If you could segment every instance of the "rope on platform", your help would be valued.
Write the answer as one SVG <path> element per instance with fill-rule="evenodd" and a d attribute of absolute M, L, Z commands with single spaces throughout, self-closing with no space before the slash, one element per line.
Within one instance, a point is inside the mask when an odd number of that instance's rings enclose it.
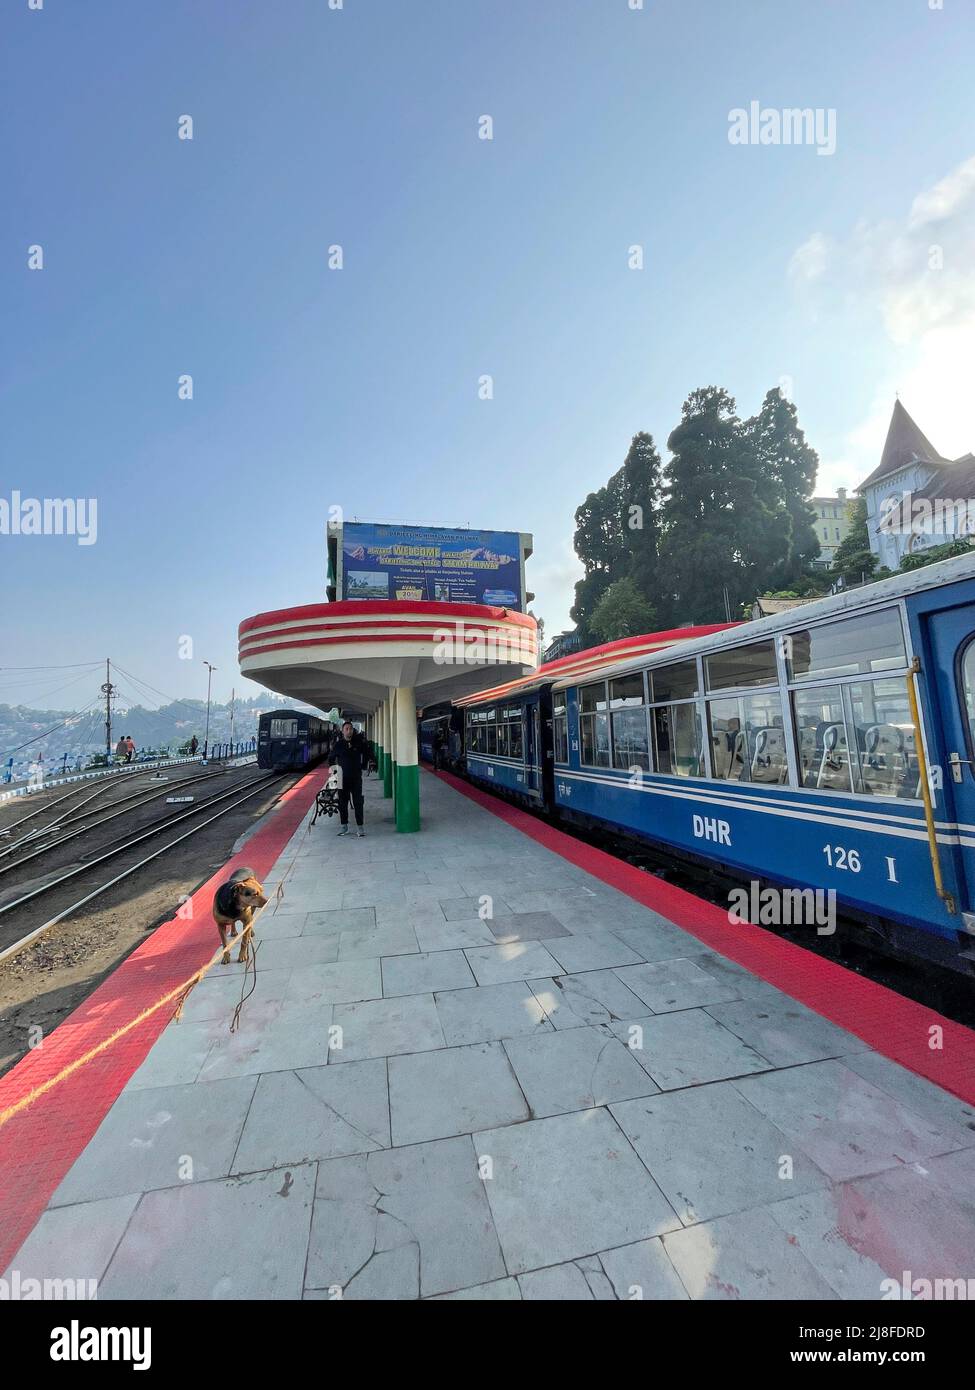
<path fill-rule="evenodd" d="M 235 1007 L 229 1030 L 232 1034 L 238 1030 L 241 1011 L 244 1003 L 256 991 L 257 977 L 257 955 L 259 944 L 253 940 L 245 962 L 244 977 L 241 988 L 241 998 Z M 253 980 L 250 990 L 245 993 L 248 972 L 252 965 Z M 247 927 L 244 932 L 245 938 L 251 934 L 251 928 Z"/>
<path fill-rule="evenodd" d="M 223 955 L 225 948 L 221 945 L 210 960 L 187 981 L 169 991 L 135 1017 L 44 1082 L 34 1087 L 12 1105 L 0 1111 L 0 1128 L 52 1089 L 105 1051 L 167 1004 L 177 1000 L 171 1021 L 179 1021 L 188 994 L 200 982 Z M 235 1008 L 230 1027 L 232 1033 L 238 1028 L 242 1005 L 256 990 L 256 944 L 252 939 L 250 954 L 254 959 L 252 989 L 245 995 L 242 988 L 241 999 Z M 277 887 L 276 902 L 284 898 L 284 881 L 295 866 L 298 857 L 297 852 Z M 254 922 L 244 929 L 242 941 L 253 934 Z M 260 917 L 261 908 L 255 918 Z"/>
<path fill-rule="evenodd" d="M 88 1063 L 167 1004 L 182 996 L 184 1001 L 191 988 L 202 979 L 223 953 L 222 945 L 212 959 L 186 982 L 169 991 L 135 1017 L 65 1067 L 59 1072 L 31 1090 L 18 1101 L 0 1112 L 0 1127 L 83 1066 Z M 182 1009 L 182 999 L 177 1007 L 177 1013 Z"/>

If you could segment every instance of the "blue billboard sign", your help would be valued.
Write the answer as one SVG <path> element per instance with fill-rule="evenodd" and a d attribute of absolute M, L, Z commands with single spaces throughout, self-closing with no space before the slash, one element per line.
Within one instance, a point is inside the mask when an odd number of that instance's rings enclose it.
<path fill-rule="evenodd" d="M 524 611 L 521 542 L 519 533 L 345 522 L 342 537 L 342 599 L 418 600 L 486 604 Z"/>

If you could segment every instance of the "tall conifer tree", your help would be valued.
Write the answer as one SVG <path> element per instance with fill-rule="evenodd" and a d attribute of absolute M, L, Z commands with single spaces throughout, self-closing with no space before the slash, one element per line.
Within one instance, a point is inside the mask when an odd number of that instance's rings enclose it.
<path fill-rule="evenodd" d="M 683 404 L 681 421 L 667 441 L 672 454 L 665 471 L 667 490 L 661 514 L 660 570 L 673 602 L 673 619 L 679 622 L 719 621 L 739 611 L 742 602 L 755 596 L 762 576 L 783 559 L 789 547 L 775 484 L 756 454 L 735 410 L 735 400 L 722 388 L 710 386 L 693 391 Z"/>
<path fill-rule="evenodd" d="M 815 512 L 808 502 L 814 491 L 819 461 L 818 455 L 807 442 L 798 420 L 796 408 L 777 387 L 766 393 L 760 412 L 746 423 L 745 430 L 759 467 L 777 493 L 777 504 L 785 510 L 788 529 L 788 552 L 765 578 L 775 587 L 787 587 L 808 571 L 821 548 L 815 529 Z"/>
<path fill-rule="evenodd" d="M 594 611 L 610 584 L 629 577 L 650 606 L 655 605 L 658 522 L 661 460 L 650 435 L 642 431 L 634 436 L 624 463 L 600 490 L 590 494 L 576 512 L 575 550 L 584 565 L 584 578 L 576 584 L 576 600 L 571 615 L 587 645 L 599 640 L 589 625 Z"/>

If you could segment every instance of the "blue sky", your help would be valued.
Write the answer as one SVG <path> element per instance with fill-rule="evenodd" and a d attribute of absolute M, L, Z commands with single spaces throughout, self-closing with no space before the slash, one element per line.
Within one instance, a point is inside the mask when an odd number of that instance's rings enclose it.
<path fill-rule="evenodd" d="M 943 453 L 975 448 L 969 365 L 975 340 L 973 6 L 960 0 L 868 0 L 646 0 L 641 11 L 620 0 L 347 0 L 335 11 L 323 0 L 45 0 L 41 11 L 12 1 L 0 20 L 7 150 L 0 244 L 4 333 L 0 495 L 98 498 L 98 540 L 0 536 L 0 668 L 114 658 L 167 694 L 204 696 L 207 660 L 216 663 L 215 694 L 256 690 L 236 674 L 236 623 L 262 609 L 323 599 L 326 513 L 335 504 L 349 517 L 526 530 L 536 538 L 527 576 L 550 635 L 566 625 L 577 568 L 571 549 L 574 508 L 621 463 L 633 432 L 651 430 L 662 450 L 690 389 L 721 383 L 750 415 L 767 389 L 787 379 L 809 439 L 823 459 L 821 487 L 854 486 L 877 459 L 895 390 Z M 837 150 L 729 144 L 728 111 L 751 103 L 836 109 Z M 26 673 L 0 672 L 0 700 L 28 701 L 52 682 Z M 44 246 L 44 270 L 27 270 L 27 247 Z M 644 245 L 645 270 L 627 269 L 627 249 Z M 494 376 L 494 400 L 478 400 L 478 377 Z M 343 246 L 344 270 L 327 269 L 330 244 Z M 193 375 L 193 401 L 177 399 L 181 374 Z M 181 115 L 193 116 L 194 140 L 176 138 Z M 481 115 L 493 117 L 494 140 L 476 138 Z M 193 660 L 179 656 L 182 636 L 193 637 Z M 942 266 L 929 269 L 930 246 L 943 247 Z"/>

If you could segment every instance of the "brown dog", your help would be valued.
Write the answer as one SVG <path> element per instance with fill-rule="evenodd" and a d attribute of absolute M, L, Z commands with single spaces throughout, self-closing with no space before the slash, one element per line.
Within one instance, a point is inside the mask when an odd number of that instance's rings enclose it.
<path fill-rule="evenodd" d="M 238 924 L 243 927 L 243 932 L 238 961 L 247 963 L 248 959 L 249 929 L 258 910 L 267 904 L 268 900 L 252 869 L 240 868 L 216 892 L 213 903 L 213 915 L 224 950 L 221 963 L 226 964 L 230 962 L 230 946 L 228 942 L 228 927 L 231 938 L 236 937 Z"/>

